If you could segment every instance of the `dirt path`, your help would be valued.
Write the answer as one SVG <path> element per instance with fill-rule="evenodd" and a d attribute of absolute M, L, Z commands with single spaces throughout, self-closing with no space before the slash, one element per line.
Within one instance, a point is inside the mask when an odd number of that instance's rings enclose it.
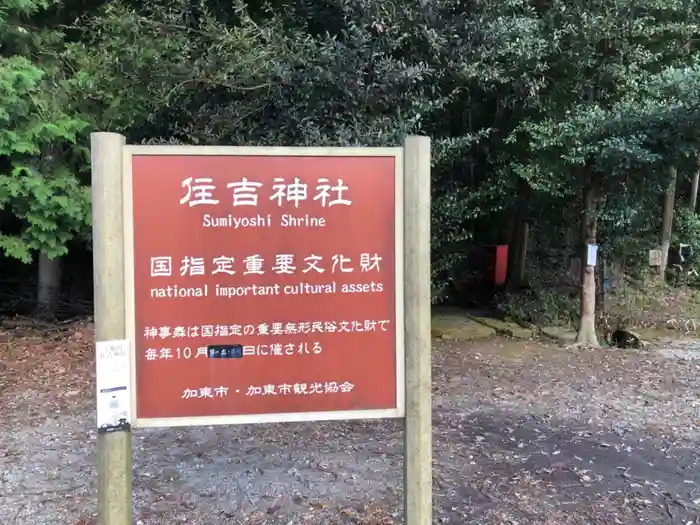
<path fill-rule="evenodd" d="M 687 347 L 675 343 L 674 353 L 568 350 L 550 346 L 496 339 L 478 344 L 438 343 L 434 350 L 434 463 L 435 523 L 469 525 L 693 524 L 700 508 L 699 448 L 700 362 L 688 358 Z M 142 524 L 314 524 L 360 523 L 378 525 L 399 522 L 402 466 L 401 424 L 393 421 L 136 431 L 134 435 L 134 482 L 135 522 Z M 0 333 L 0 400 L 4 416 L 0 433 L 0 523 L 4 525 L 87 524 L 93 519 L 96 502 L 95 445 L 90 328 L 83 326 L 65 331 L 40 334 L 15 331 Z"/>

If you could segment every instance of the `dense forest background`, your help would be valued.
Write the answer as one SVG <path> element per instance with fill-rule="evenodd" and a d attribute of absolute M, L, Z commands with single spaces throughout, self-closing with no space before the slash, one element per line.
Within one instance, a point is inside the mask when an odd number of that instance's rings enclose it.
<path fill-rule="evenodd" d="M 399 145 L 407 134 L 425 134 L 433 139 L 433 301 L 468 305 L 483 301 L 521 322 L 576 325 L 582 342 L 597 343 L 594 329 L 601 316 L 624 303 L 632 314 L 673 304 L 688 313 L 698 278 L 692 253 L 700 253 L 700 220 L 695 213 L 700 165 L 700 3 L 696 0 L 417 0 L 402 2 L 359 0 L 184 1 L 6 0 L 0 6 L 0 252 L 0 311 L 5 314 L 77 315 L 91 312 L 90 197 L 89 132 L 110 131 L 125 134 L 129 143 L 176 143 L 200 145 Z M 505 244 L 510 247 L 507 286 L 481 297 L 487 265 L 483 247 Z M 580 264 L 587 244 L 599 245 L 596 268 Z M 660 250 L 660 266 L 650 265 L 650 250 Z"/>

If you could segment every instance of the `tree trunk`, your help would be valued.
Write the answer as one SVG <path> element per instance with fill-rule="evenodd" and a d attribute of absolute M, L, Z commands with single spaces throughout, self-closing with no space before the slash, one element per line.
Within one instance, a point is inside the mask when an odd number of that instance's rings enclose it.
<path fill-rule="evenodd" d="M 696 157 L 697 166 L 693 176 L 690 197 L 689 207 L 692 212 L 695 212 L 696 208 L 698 193 L 700 182 L 700 156 Z"/>
<path fill-rule="evenodd" d="M 664 196 L 660 241 L 662 253 L 660 269 L 660 278 L 662 283 L 664 283 L 668 261 L 669 251 L 671 239 L 675 200 L 675 194 L 677 178 L 677 169 L 673 166 L 669 169 L 670 175 L 670 181 Z"/>
<path fill-rule="evenodd" d="M 595 275 L 596 279 L 596 294 L 595 309 L 599 316 L 604 316 L 606 312 L 605 283 L 606 263 L 604 258 L 600 257 L 599 264 L 599 271 L 597 271 Z"/>
<path fill-rule="evenodd" d="M 519 287 L 523 285 L 525 280 L 525 271 L 529 237 L 529 229 L 530 223 L 526 220 L 522 220 L 518 233 L 519 238 L 517 247 L 518 247 L 515 257 L 514 277 L 517 286 Z"/>
<path fill-rule="evenodd" d="M 527 252 L 527 247 L 529 235 L 529 224 L 527 220 L 527 208 L 529 199 L 530 187 L 527 181 L 520 179 L 518 183 L 518 191 L 517 204 L 513 221 L 513 239 L 509 247 L 508 284 L 508 288 L 515 291 L 523 285 Z"/>
<path fill-rule="evenodd" d="M 62 262 L 60 258 L 50 259 L 42 253 L 39 255 L 38 276 L 37 307 L 37 314 L 42 316 L 49 317 L 55 316 L 60 294 Z"/>
<path fill-rule="evenodd" d="M 595 330 L 595 314 L 596 290 L 595 267 L 587 264 L 587 253 L 589 244 L 596 244 L 597 229 L 596 212 L 597 194 L 590 170 L 585 168 L 584 177 L 582 227 L 581 283 L 580 292 L 580 322 L 576 342 L 598 347 L 599 345 Z"/>

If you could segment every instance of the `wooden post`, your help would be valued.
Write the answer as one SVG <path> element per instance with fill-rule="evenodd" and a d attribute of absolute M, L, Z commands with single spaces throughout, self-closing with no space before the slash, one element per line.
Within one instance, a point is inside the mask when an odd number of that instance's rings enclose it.
<path fill-rule="evenodd" d="M 405 464 L 404 491 L 405 525 L 432 525 L 432 483 L 431 358 L 431 297 L 430 264 L 431 164 L 430 141 L 428 137 L 412 136 L 406 138 L 404 146 L 404 225 L 405 333 L 406 406 L 405 429 Z"/>
<path fill-rule="evenodd" d="M 662 220 L 660 238 L 660 242 L 662 253 L 661 264 L 659 270 L 661 283 L 665 283 L 671 240 L 675 203 L 676 187 L 678 175 L 676 166 L 669 167 L 669 183 L 663 197 Z"/>
<path fill-rule="evenodd" d="M 124 268 L 123 174 L 122 160 L 125 137 L 117 133 L 91 133 L 92 175 L 92 196 L 94 300 L 95 337 L 97 342 L 126 339 Z M 132 525 L 132 438 L 130 430 L 122 430 L 98 435 L 98 525 Z"/>

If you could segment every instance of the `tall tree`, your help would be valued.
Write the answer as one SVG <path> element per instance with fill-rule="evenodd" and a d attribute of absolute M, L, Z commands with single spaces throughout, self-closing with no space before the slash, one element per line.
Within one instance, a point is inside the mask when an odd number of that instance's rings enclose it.
<path fill-rule="evenodd" d="M 657 115 L 664 115 L 663 122 L 677 108 L 651 93 L 647 85 L 652 75 L 666 68 L 690 63 L 694 57 L 688 48 L 700 26 L 687 20 L 697 20 L 695 2 L 660 2 L 656 0 L 625 0 L 612 5 L 602 2 L 583 1 L 574 3 L 556 0 L 541 9 L 542 29 L 552 35 L 552 53 L 542 100 L 537 112 L 520 124 L 519 131 L 529 137 L 529 158 L 516 169 L 536 187 L 579 201 L 582 215 L 582 240 L 581 315 L 578 338 L 581 343 L 597 344 L 594 325 L 595 268 L 586 266 L 583 254 L 587 244 L 597 244 L 595 218 L 600 212 L 600 198 L 629 183 L 628 174 L 637 170 L 645 175 L 634 182 L 653 191 L 659 181 L 648 175 L 656 173 L 648 167 L 660 161 L 664 152 L 654 146 L 660 138 L 644 135 L 652 131 L 650 119 Z"/>
<path fill-rule="evenodd" d="M 51 2 L 39 0 L 5 2 L 0 9 L 0 116 L 0 209 L 9 210 L 20 225 L 14 233 L 7 229 L 0 236 L 0 248 L 8 256 L 30 263 L 37 253 L 40 258 L 38 309 L 50 314 L 55 307 L 60 285 L 60 267 L 57 258 L 67 253 L 67 243 L 75 237 L 85 234 L 88 227 L 89 206 L 88 193 L 76 175 L 75 162 L 77 134 L 86 128 L 88 123 L 71 110 L 71 93 L 60 60 L 56 59 L 62 35 L 56 31 L 38 28 L 27 21 L 47 8 Z"/>

